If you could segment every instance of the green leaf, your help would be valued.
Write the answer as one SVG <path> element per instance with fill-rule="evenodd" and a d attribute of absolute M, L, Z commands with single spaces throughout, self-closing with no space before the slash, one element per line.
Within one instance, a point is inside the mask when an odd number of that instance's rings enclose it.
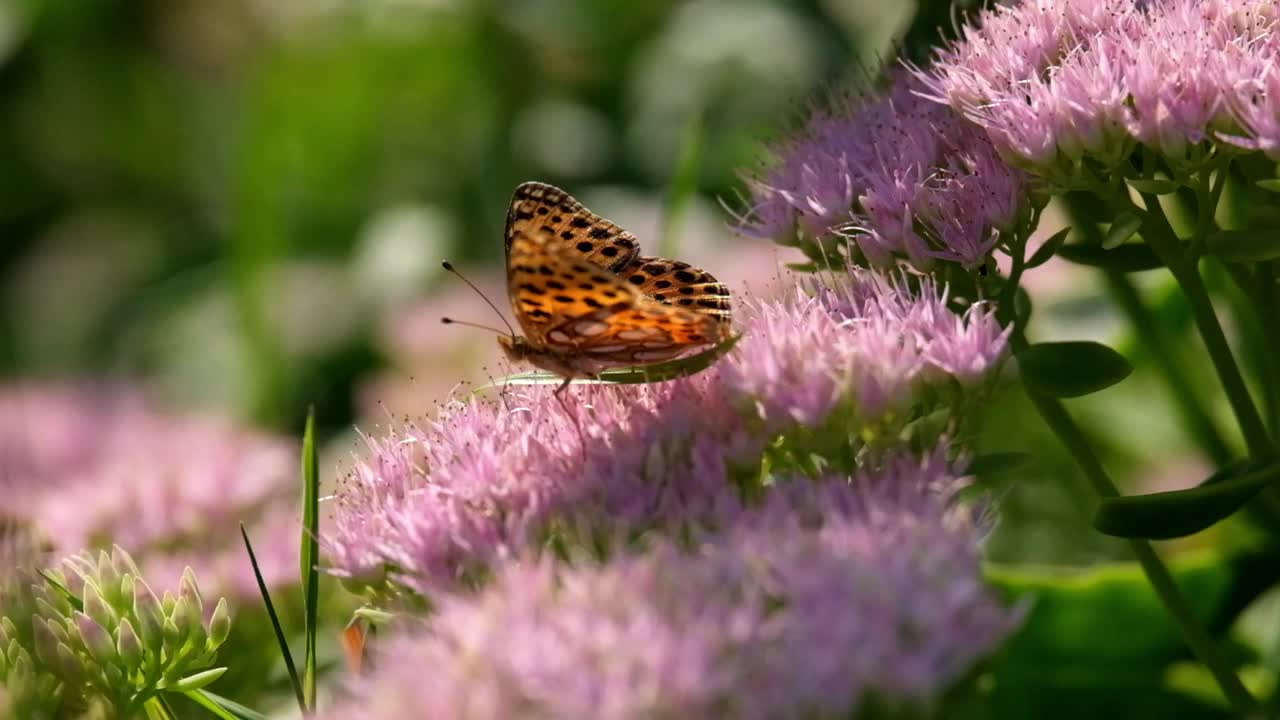
<path fill-rule="evenodd" d="M 305 654 L 303 679 L 304 715 L 314 712 L 316 705 L 316 644 L 318 613 L 319 581 L 319 517 L 318 508 L 319 486 L 317 452 L 315 438 L 315 414 L 313 406 L 308 413 L 303 437 L 301 463 L 303 486 L 303 528 L 300 541 L 301 577 L 304 593 L 304 612 Z"/>
<path fill-rule="evenodd" d="M 189 675 L 175 682 L 166 689 L 182 693 L 201 689 L 219 678 L 227 671 L 227 667 L 217 667 Z"/>
<path fill-rule="evenodd" d="M 1141 193 L 1156 195 L 1163 195 L 1173 193 L 1181 187 L 1181 183 L 1169 179 L 1149 178 L 1134 178 L 1127 180 L 1128 184 L 1137 190 Z"/>
<path fill-rule="evenodd" d="M 737 344 L 742 335 L 736 335 L 715 346 L 695 355 L 657 364 L 605 371 L 599 374 L 599 379 L 574 379 L 573 384 L 639 384 L 664 381 L 695 374 L 709 367 Z M 510 385 L 558 385 L 564 382 L 564 377 L 542 371 L 531 371 L 507 376 L 476 388 L 475 392 Z"/>
<path fill-rule="evenodd" d="M 268 716 L 253 710 L 238 703 L 202 689 L 183 692 L 185 696 L 193 702 L 203 707 L 222 720 L 269 720 Z"/>
<path fill-rule="evenodd" d="M 1038 343 L 1015 354 L 1023 381 L 1034 391 L 1050 397 L 1063 398 L 1078 397 L 1102 390 L 1123 380 L 1133 371 L 1132 366 L 1123 356 L 1105 345 L 1089 341 L 1074 341 L 1070 342 Z"/>
<path fill-rule="evenodd" d="M 1209 251 L 1222 260 L 1240 262 L 1255 262 L 1272 260 L 1280 258 L 1280 232 L 1256 230 L 1221 230 L 1208 237 L 1207 246 Z"/>
<path fill-rule="evenodd" d="M 817 272 L 820 268 L 816 263 L 812 262 L 801 263 L 797 262 L 783 264 L 787 269 L 798 272 L 812 273 Z"/>
<path fill-rule="evenodd" d="M 1146 244 L 1126 244 L 1110 250 L 1105 249 L 1098 245 L 1076 244 L 1063 246 L 1058 253 L 1060 257 L 1077 264 L 1123 272 L 1139 272 L 1161 268 L 1165 266 Z"/>
<path fill-rule="evenodd" d="M 1105 534 L 1129 538 L 1166 539 L 1187 536 L 1207 528 L 1232 514 L 1269 485 L 1280 479 L 1280 462 L 1271 462 L 1260 467 L 1255 462 L 1217 472 L 1196 488 L 1184 490 L 1102 499 L 1096 509 L 1093 520 L 1094 527 Z"/>
<path fill-rule="evenodd" d="M 1199 702 L 1163 690 L 1163 672 L 1170 662 L 1187 655 L 1182 636 L 1135 561 L 1078 566 L 988 565 L 983 568 L 987 581 L 1010 600 L 1023 604 L 1026 619 L 987 669 L 993 689 L 979 717 L 1048 719 L 1096 716 L 1101 697 L 1107 709 L 1100 717 L 1168 718 L 1204 716 Z M 1167 558 L 1171 572 L 1196 617 L 1205 622 L 1222 608 L 1233 582 L 1230 558 L 1219 552 L 1202 550 L 1172 554 Z"/>
<path fill-rule="evenodd" d="M 1131 212 L 1123 212 L 1114 219 L 1107 231 L 1102 243 L 1103 248 L 1109 250 L 1119 247 L 1129 240 L 1140 229 L 1142 222 L 1141 218 Z"/>
<path fill-rule="evenodd" d="M 1027 262 L 1026 267 L 1029 269 L 1037 267 L 1043 264 L 1053 257 L 1063 246 L 1066 239 L 1071 230 L 1071 227 L 1066 227 L 1055 233 L 1042 244 Z"/>
<path fill-rule="evenodd" d="M 243 541 L 248 554 L 258 587 L 271 623 L 288 675 L 301 711 L 305 714 L 307 708 L 301 682 L 283 630 L 258 564 L 248 534 L 242 522 L 240 526 Z"/>
<path fill-rule="evenodd" d="M 1262 189 L 1273 192 L 1280 192 L 1280 178 L 1273 179 L 1264 179 L 1256 182 L 1257 186 Z"/>

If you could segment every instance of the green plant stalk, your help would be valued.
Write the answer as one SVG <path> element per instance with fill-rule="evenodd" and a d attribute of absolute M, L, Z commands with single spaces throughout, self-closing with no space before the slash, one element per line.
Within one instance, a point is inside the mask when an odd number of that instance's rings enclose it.
<path fill-rule="evenodd" d="M 1210 671 L 1233 709 L 1243 717 L 1258 715 L 1258 706 L 1199 621 L 1191 611 L 1168 569 L 1149 543 L 1143 540 L 1129 540 L 1128 544 L 1156 594 L 1171 614 L 1192 652 Z M 1119 497 L 1119 492 L 1079 427 L 1061 402 L 1024 387 L 1029 397 L 1049 428 L 1068 450 L 1100 497 Z M 1027 346 L 1026 339 L 1016 332 L 1011 341 L 1016 352 Z"/>
<path fill-rule="evenodd" d="M 1271 440 L 1255 404 L 1249 393 L 1216 314 L 1204 283 L 1194 262 L 1188 262 L 1183 256 L 1180 243 L 1154 194 L 1141 193 L 1146 209 L 1142 234 L 1152 249 L 1170 269 L 1187 299 L 1199 332 L 1242 432 L 1251 457 L 1259 458 L 1271 453 Z M 1211 208 L 1201 208 L 1201 212 L 1211 212 Z"/>
<path fill-rule="evenodd" d="M 1258 377 L 1264 401 L 1263 413 L 1266 424 L 1274 440 L 1280 438 L 1280 354 L 1280 335 L 1276 335 L 1280 328 L 1269 328 L 1277 323 L 1276 314 L 1260 312 L 1265 308 L 1274 308 L 1278 297 L 1275 292 L 1268 293 L 1266 289 L 1275 283 L 1276 278 L 1270 263 L 1258 262 L 1254 273 L 1245 263 L 1223 261 L 1220 265 L 1238 293 L 1230 297 L 1232 310 L 1243 331 L 1243 344 L 1240 349 L 1248 364 Z"/>
<path fill-rule="evenodd" d="M 1153 314 L 1125 273 L 1110 269 L 1102 271 L 1110 293 L 1128 319 L 1131 326 L 1154 361 L 1157 370 L 1173 399 L 1187 431 L 1216 466 L 1223 467 L 1232 460 L 1232 453 L 1207 408 L 1195 392 L 1191 383 L 1176 361 L 1176 354 L 1161 332 Z M 1074 229 L 1083 234 L 1089 243 L 1101 245 L 1103 239 L 1094 222 L 1087 218 L 1081 204 L 1068 196 L 1063 198 Z"/>

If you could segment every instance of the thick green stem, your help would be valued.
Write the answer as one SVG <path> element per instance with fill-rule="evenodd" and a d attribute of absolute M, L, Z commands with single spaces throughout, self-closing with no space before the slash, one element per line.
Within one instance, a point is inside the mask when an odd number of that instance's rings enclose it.
<path fill-rule="evenodd" d="M 1232 708 L 1243 717 L 1261 716 L 1258 706 L 1198 619 L 1194 615 L 1165 564 L 1147 541 L 1134 539 L 1129 544 L 1138 562 L 1156 594 L 1173 617 L 1190 649 L 1212 674 Z M 1061 402 L 1026 388 L 1026 392 L 1048 426 L 1068 450 L 1100 497 L 1118 497 L 1119 492 L 1079 427 Z M 1026 339 L 1016 333 L 1012 341 L 1015 351 L 1027 347 Z"/>
<path fill-rule="evenodd" d="M 1155 195 L 1142 193 L 1148 211 L 1143 226 L 1144 237 L 1153 250 L 1170 269 L 1187 299 L 1200 334 L 1240 427 L 1251 456 L 1257 458 L 1271 454 L 1271 441 L 1257 408 L 1250 395 L 1215 312 L 1206 288 L 1195 264 L 1186 262 L 1179 242 Z"/>
<path fill-rule="evenodd" d="M 1112 269 L 1104 269 L 1103 273 L 1111 295 L 1115 299 L 1152 359 L 1159 374 L 1170 393 L 1187 431 L 1216 466 L 1223 467 L 1233 459 L 1229 448 L 1206 406 L 1197 395 L 1190 381 L 1177 361 L 1178 354 L 1161 332 L 1153 314 L 1144 302 L 1137 289 L 1125 273 Z M 1102 245 L 1102 235 L 1079 200 L 1066 195 L 1064 202 L 1074 228 L 1091 244 Z"/>
<path fill-rule="evenodd" d="M 1267 420 L 1273 439 L 1280 439 L 1280 313 L 1274 311 L 1280 307 L 1280 280 L 1277 276 L 1276 261 L 1260 262 L 1257 269 L 1254 299 L 1259 321 L 1263 324 L 1264 331 L 1260 333 L 1266 348 L 1262 354 L 1265 367 L 1263 374 L 1267 393 Z"/>

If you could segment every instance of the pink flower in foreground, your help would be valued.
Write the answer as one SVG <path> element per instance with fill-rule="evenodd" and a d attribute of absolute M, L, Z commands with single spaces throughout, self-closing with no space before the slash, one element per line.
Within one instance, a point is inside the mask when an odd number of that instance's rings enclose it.
<path fill-rule="evenodd" d="M 666 383 L 642 386 L 574 386 L 558 402 L 549 386 L 507 390 L 495 399 L 449 404 L 434 419 L 408 425 L 383 438 L 367 438 L 369 454 L 343 481 L 330 531 L 326 536 L 327 554 L 336 575 L 375 580 L 388 568 L 394 569 L 392 579 L 425 594 L 465 580 L 469 570 L 505 556 L 527 544 L 555 518 L 590 524 L 597 520 L 638 525 L 679 521 L 717 511 L 708 504 L 717 501 L 734 456 L 758 454 L 730 409 L 710 390 L 715 375 L 709 373 Z"/>
<path fill-rule="evenodd" d="M 938 453 L 924 461 L 900 456 L 876 471 L 845 477 L 780 479 L 757 508 L 739 512 L 719 533 L 701 536 L 689 547 L 658 539 L 644 552 L 616 557 L 607 564 L 566 564 L 547 558 L 507 563 L 480 595 L 445 596 L 425 626 L 377 649 L 374 674 L 356 680 L 349 698 L 325 716 L 331 720 L 378 720 L 409 715 L 445 718 L 516 717 L 597 717 L 602 718 L 844 716 L 870 694 L 905 703 L 929 701 L 1000 643 L 1017 624 L 1020 613 L 1003 606 L 982 586 L 977 543 L 982 530 L 968 513 L 947 507 L 956 482 Z"/>

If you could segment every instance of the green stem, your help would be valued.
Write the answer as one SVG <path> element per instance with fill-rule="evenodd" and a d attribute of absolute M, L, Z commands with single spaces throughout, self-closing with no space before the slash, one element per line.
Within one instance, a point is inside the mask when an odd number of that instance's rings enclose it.
<path fill-rule="evenodd" d="M 1173 617 L 1190 649 L 1212 674 L 1230 705 L 1241 716 L 1258 715 L 1258 705 L 1222 655 L 1212 639 L 1191 610 L 1168 569 L 1148 541 L 1132 539 L 1128 542 L 1138 562 L 1156 594 Z M 1118 497 L 1119 493 L 1082 431 L 1060 401 L 1024 388 L 1047 425 L 1068 450 L 1100 497 Z M 1018 333 L 1010 340 L 1016 352 L 1025 348 L 1028 342 Z"/>
<path fill-rule="evenodd" d="M 1229 448 L 1206 406 L 1197 395 L 1190 381 L 1177 361 L 1177 353 L 1161 332 L 1154 315 L 1144 302 L 1137 289 L 1125 273 L 1106 268 L 1103 273 L 1111 295 L 1117 302 L 1154 363 L 1178 410 L 1185 428 L 1216 466 L 1223 467 L 1233 459 Z M 1063 198 L 1074 229 L 1082 234 L 1088 243 L 1100 245 L 1103 239 L 1097 225 L 1090 218 L 1079 200 L 1067 196 Z"/>
<path fill-rule="evenodd" d="M 1143 225 L 1144 237 L 1153 250 L 1170 269 L 1187 299 L 1200 334 L 1240 427 L 1251 456 L 1255 458 L 1263 457 L 1271 453 L 1271 440 L 1247 388 L 1215 312 L 1206 288 L 1195 264 L 1185 261 L 1180 243 L 1155 195 L 1141 193 L 1147 209 Z M 1209 208 L 1200 208 L 1201 213 L 1211 212 Z"/>

